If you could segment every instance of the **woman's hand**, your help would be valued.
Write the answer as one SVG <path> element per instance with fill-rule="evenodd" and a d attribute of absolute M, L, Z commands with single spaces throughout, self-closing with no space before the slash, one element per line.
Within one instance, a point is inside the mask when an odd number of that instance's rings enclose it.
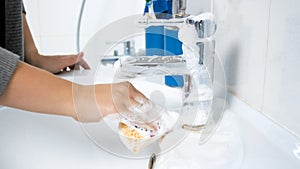
<path fill-rule="evenodd" d="M 69 68 L 70 70 L 75 69 L 79 69 L 79 66 L 81 66 L 85 69 L 90 69 L 89 65 L 83 60 L 83 54 L 81 51 L 79 54 L 71 55 L 66 55 L 48 56 L 40 55 L 37 49 L 33 40 L 32 35 L 30 30 L 26 19 L 26 16 L 23 12 L 23 23 L 24 39 L 24 43 L 25 61 L 30 64 L 36 67 L 41 68 L 48 71 L 52 73 L 58 73 L 62 71 L 66 70 Z"/>
<path fill-rule="evenodd" d="M 89 65 L 87 64 L 83 58 L 83 52 L 78 53 L 80 54 L 74 55 L 65 55 L 49 56 L 39 55 L 35 56 L 34 62 L 30 63 L 35 66 L 48 71 L 52 73 L 59 73 L 63 71 L 71 70 L 75 69 L 79 69 L 79 66 L 83 67 L 85 69 L 90 69 Z"/>
<path fill-rule="evenodd" d="M 93 86 L 86 86 L 74 85 L 73 88 L 74 107 L 76 112 L 73 118 L 79 121 L 84 122 L 95 122 L 100 121 L 104 117 L 110 114 L 117 113 L 121 113 L 132 114 L 131 106 L 141 105 L 141 102 L 147 103 L 149 100 L 130 83 L 128 82 L 121 82 L 123 83 L 109 84 L 101 84 Z"/>

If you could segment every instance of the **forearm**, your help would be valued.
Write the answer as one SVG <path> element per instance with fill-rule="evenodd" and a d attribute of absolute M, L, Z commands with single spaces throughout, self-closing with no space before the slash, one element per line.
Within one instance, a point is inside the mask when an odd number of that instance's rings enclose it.
<path fill-rule="evenodd" d="M 23 27 L 24 39 L 24 43 L 25 61 L 28 63 L 32 65 L 37 65 L 40 63 L 38 63 L 39 61 L 38 60 L 40 56 L 38 51 L 36 47 L 30 30 L 26 19 L 26 16 L 23 12 L 22 18 L 23 16 Z"/>
<path fill-rule="evenodd" d="M 19 62 L 15 71 L 4 93 L 0 98 L 0 105 L 21 109 L 31 111 L 43 113 L 48 114 L 53 114 L 74 117 L 75 112 L 73 104 L 72 87 L 72 83 L 55 76 L 47 72 L 29 65 L 23 62 Z"/>
<path fill-rule="evenodd" d="M 73 83 L 60 78 L 48 72 L 19 61 L 15 70 L 8 84 L 0 97 L 0 105 L 41 113 L 68 116 L 82 122 L 96 122 L 102 119 L 103 117 L 113 113 L 124 112 L 131 113 L 130 107 L 140 104 L 137 99 L 142 100 L 145 104 L 148 100 L 144 95 L 134 88 L 131 84 L 127 82 L 112 84 L 104 84 L 85 86 Z"/>

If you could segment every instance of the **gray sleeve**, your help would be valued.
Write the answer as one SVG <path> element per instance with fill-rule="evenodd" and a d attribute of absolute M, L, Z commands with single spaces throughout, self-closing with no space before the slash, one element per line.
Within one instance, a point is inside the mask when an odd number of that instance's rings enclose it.
<path fill-rule="evenodd" d="M 10 80 L 17 65 L 19 59 L 18 56 L 0 47 L 0 96 L 2 95 Z"/>

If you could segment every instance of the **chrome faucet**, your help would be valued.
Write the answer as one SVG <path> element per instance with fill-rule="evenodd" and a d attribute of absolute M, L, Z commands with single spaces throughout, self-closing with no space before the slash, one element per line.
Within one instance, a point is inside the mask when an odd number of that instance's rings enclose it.
<path fill-rule="evenodd" d="M 185 43 L 184 39 L 179 38 L 182 42 L 188 45 L 193 46 L 198 46 L 198 51 L 199 59 L 198 64 L 206 66 L 211 79 L 213 82 L 214 72 L 214 67 L 215 45 L 215 40 L 214 35 L 217 29 L 217 25 L 213 13 L 203 13 L 195 16 L 186 14 L 186 6 L 187 0 L 173 0 L 173 19 L 153 19 L 149 18 L 143 19 L 139 21 L 139 25 L 146 28 L 150 26 L 164 26 L 172 28 L 176 27 L 180 32 L 184 27 L 189 26 L 193 26 L 195 32 L 197 36 L 195 42 L 197 44 L 191 44 Z"/>
<path fill-rule="evenodd" d="M 153 26 L 164 26 L 165 29 L 174 29 L 179 31 L 178 35 L 178 39 L 184 44 L 198 52 L 197 53 L 198 58 L 191 57 L 183 53 L 183 59 L 186 59 L 186 66 L 188 74 L 182 73 L 184 76 L 184 84 L 183 94 L 184 92 L 183 101 L 183 111 L 188 115 L 194 114 L 194 112 L 198 112 L 202 113 L 203 121 L 196 122 L 196 124 L 189 124 L 189 122 L 182 127 L 187 126 L 183 129 L 196 130 L 202 130 L 204 125 L 206 125 L 205 116 L 208 120 L 209 115 L 204 113 L 208 113 L 211 111 L 209 105 L 212 104 L 213 98 L 214 63 L 215 63 L 215 40 L 214 36 L 217 26 L 214 15 L 211 13 L 202 13 L 198 15 L 190 15 L 186 13 L 187 5 L 187 0 L 173 0 L 172 7 L 172 19 L 161 19 L 145 18 L 138 21 L 138 23 L 141 27 L 146 28 Z M 189 38 L 193 36 L 193 39 Z M 171 72 L 175 74 L 177 72 Z M 205 112 L 201 111 L 205 109 Z"/>

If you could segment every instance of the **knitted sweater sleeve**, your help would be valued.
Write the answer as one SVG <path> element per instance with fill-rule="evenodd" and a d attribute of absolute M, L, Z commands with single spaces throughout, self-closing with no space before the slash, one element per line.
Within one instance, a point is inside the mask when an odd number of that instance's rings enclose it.
<path fill-rule="evenodd" d="M 0 47 L 0 96 L 2 95 L 8 84 L 13 74 L 19 60 L 18 56 Z"/>

